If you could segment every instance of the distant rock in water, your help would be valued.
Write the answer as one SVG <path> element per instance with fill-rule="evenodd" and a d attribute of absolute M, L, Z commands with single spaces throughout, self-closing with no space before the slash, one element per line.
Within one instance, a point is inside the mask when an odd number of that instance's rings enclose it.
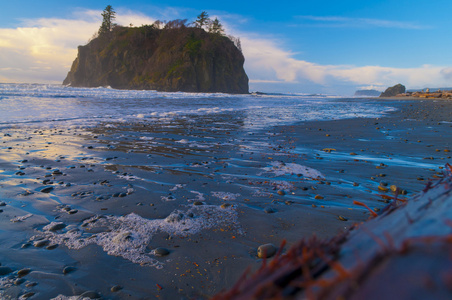
<path fill-rule="evenodd" d="M 405 86 L 401 84 L 397 84 L 397 85 L 388 88 L 382 93 L 381 93 L 380 97 L 393 97 L 399 95 L 397 94 L 402 94 L 406 92 L 406 90 Z"/>
<path fill-rule="evenodd" d="M 164 91 L 244 93 L 248 93 L 248 78 L 243 68 L 244 60 L 243 54 L 229 38 L 219 34 L 207 32 L 201 28 L 185 27 L 159 29 L 150 25 L 139 27 L 125 27 L 117 26 L 113 30 L 90 41 L 87 45 L 78 47 L 78 54 L 63 84 L 75 87 L 91 87 L 108 86 L 119 89 L 142 89 Z"/>
<path fill-rule="evenodd" d="M 376 97 L 380 96 L 381 92 L 380 92 L 376 90 L 371 89 L 367 90 L 357 90 L 354 95 L 355 96 L 363 96 Z"/>

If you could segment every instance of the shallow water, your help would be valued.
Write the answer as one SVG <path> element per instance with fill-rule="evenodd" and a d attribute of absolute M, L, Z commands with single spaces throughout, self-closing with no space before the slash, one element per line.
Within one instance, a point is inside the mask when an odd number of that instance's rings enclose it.
<path fill-rule="evenodd" d="M 35 293 L 32 299 L 51 299 L 59 295 L 70 296 L 93 290 L 107 299 L 146 299 L 150 298 L 177 299 L 184 296 L 208 297 L 226 287 L 230 287 L 247 265 L 259 266 L 255 248 L 264 243 L 278 244 L 285 238 L 290 244 L 313 233 L 328 238 L 338 231 L 367 218 L 366 211 L 353 205 L 352 200 L 359 199 L 378 208 L 387 204 L 376 201 L 378 180 L 369 180 L 374 171 L 360 171 L 365 168 L 383 163 L 403 168 L 428 169 L 439 165 L 406 155 L 387 158 L 389 154 L 361 153 L 351 163 L 346 150 L 321 153 L 321 142 L 311 134 L 289 133 L 290 125 L 302 122 L 363 117 L 378 118 L 397 109 L 392 103 L 366 99 L 342 99 L 324 96 L 286 95 L 245 95 L 166 93 L 150 91 L 120 91 L 106 88 L 86 89 L 49 85 L 24 85 L 0 84 L 0 201 L 5 202 L 0 215 L 0 262 L 13 270 L 0 279 L 0 296 L 12 299 L 28 293 Z M 377 141 L 379 137 L 356 137 L 357 146 Z M 16 284 L 19 269 L 31 268 L 23 283 Z M 169 255 L 161 257 L 155 253 L 157 247 L 167 247 Z M 422 185 L 415 182 L 406 187 L 414 189 Z M 121 286 L 120 291 L 111 291 L 112 286 Z M 346 214 L 348 221 L 337 220 Z M 71 272 L 62 272 L 67 267 L 73 268 Z"/>

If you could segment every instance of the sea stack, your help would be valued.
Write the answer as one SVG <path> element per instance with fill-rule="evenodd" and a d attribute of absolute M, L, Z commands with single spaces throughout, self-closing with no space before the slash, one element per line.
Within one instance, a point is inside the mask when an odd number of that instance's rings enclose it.
<path fill-rule="evenodd" d="M 396 85 L 388 88 L 382 93 L 381 93 L 380 97 L 392 97 L 396 96 L 400 94 L 404 94 L 406 91 L 406 87 L 400 83 Z"/>
<path fill-rule="evenodd" d="M 216 33 L 210 33 L 201 28 L 181 26 L 161 29 L 152 25 L 146 25 L 141 27 L 128 27 L 116 26 L 112 31 L 93 39 L 87 45 L 78 47 L 78 54 L 63 84 L 75 87 L 91 87 L 108 86 L 118 89 L 154 90 L 172 92 L 178 91 L 187 92 L 206 92 L 213 93 L 218 92 L 240 94 L 248 93 L 248 78 L 243 67 L 244 57 L 240 49 L 229 37 Z"/>

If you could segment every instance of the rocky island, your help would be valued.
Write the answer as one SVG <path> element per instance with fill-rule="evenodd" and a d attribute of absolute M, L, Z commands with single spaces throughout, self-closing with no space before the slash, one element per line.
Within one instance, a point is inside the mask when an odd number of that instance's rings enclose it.
<path fill-rule="evenodd" d="M 75 87 L 91 87 L 108 86 L 118 89 L 141 89 L 173 92 L 177 91 L 190 92 L 217 92 L 241 94 L 248 93 L 248 78 L 243 67 L 244 57 L 240 48 L 240 40 L 225 36 L 221 25 L 217 19 L 207 24 L 207 14 L 193 23 L 194 27 L 187 25 L 187 20 L 173 20 L 165 23 L 158 21 L 151 25 L 146 25 L 139 27 L 126 27 L 115 25 L 110 22 L 114 15 L 110 15 L 106 18 L 104 10 L 104 22 L 99 31 L 99 35 L 93 39 L 86 45 L 78 47 L 78 54 L 63 84 Z M 207 27 L 207 31 L 202 27 Z"/>

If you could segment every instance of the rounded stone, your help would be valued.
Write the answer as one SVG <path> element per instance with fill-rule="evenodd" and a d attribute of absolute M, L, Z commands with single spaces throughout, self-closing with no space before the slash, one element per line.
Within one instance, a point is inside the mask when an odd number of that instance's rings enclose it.
<path fill-rule="evenodd" d="M 40 240 L 33 243 L 34 246 L 38 248 L 46 246 L 51 242 L 48 240 L 43 239 L 45 240 Z"/>
<path fill-rule="evenodd" d="M 53 187 L 51 186 L 47 186 L 49 187 L 45 187 L 40 190 L 42 193 L 50 193 L 53 189 Z"/>
<path fill-rule="evenodd" d="M 193 201 L 193 205 L 198 205 L 196 206 L 200 205 L 204 205 L 203 202 L 199 201 L 195 201 L 194 203 Z"/>
<path fill-rule="evenodd" d="M 258 257 L 261 258 L 267 258 L 271 257 L 276 253 L 277 249 L 273 244 L 269 243 L 270 244 L 265 244 L 258 247 L 257 252 Z"/>
<path fill-rule="evenodd" d="M 153 250 L 153 254 L 160 257 L 168 255 L 170 253 L 168 249 L 161 247 L 159 247 Z"/>
<path fill-rule="evenodd" d="M 11 268 L 3 266 L 0 266 L 0 276 L 2 276 L 7 275 L 13 271 Z"/>
<path fill-rule="evenodd" d="M 61 222 L 62 223 L 57 223 L 51 226 L 48 230 L 51 231 L 55 231 L 60 230 L 66 227 L 66 224 L 65 224 Z"/>
<path fill-rule="evenodd" d="M 277 193 L 279 195 L 284 196 L 286 193 L 282 190 L 278 190 Z"/>
<path fill-rule="evenodd" d="M 33 292 L 29 292 L 24 294 L 21 296 L 21 299 L 27 299 L 35 295 L 35 293 Z"/>
<path fill-rule="evenodd" d="M 20 270 L 19 270 L 17 274 L 20 278 L 21 277 L 28 275 L 31 271 L 31 269 L 29 268 L 25 268 Z"/>
<path fill-rule="evenodd" d="M 15 280 L 14 283 L 16 285 L 20 285 L 25 282 L 25 279 L 23 278 L 19 278 Z"/>
<path fill-rule="evenodd" d="M 111 292 L 117 292 L 123 289 L 123 287 L 119 285 L 116 285 L 110 288 Z"/>
<path fill-rule="evenodd" d="M 264 210 L 264 212 L 268 214 L 274 213 L 277 211 L 271 207 L 265 207 Z"/>
<path fill-rule="evenodd" d="M 65 275 L 75 271 L 77 268 L 72 266 L 68 266 L 63 269 L 63 274 Z"/>

